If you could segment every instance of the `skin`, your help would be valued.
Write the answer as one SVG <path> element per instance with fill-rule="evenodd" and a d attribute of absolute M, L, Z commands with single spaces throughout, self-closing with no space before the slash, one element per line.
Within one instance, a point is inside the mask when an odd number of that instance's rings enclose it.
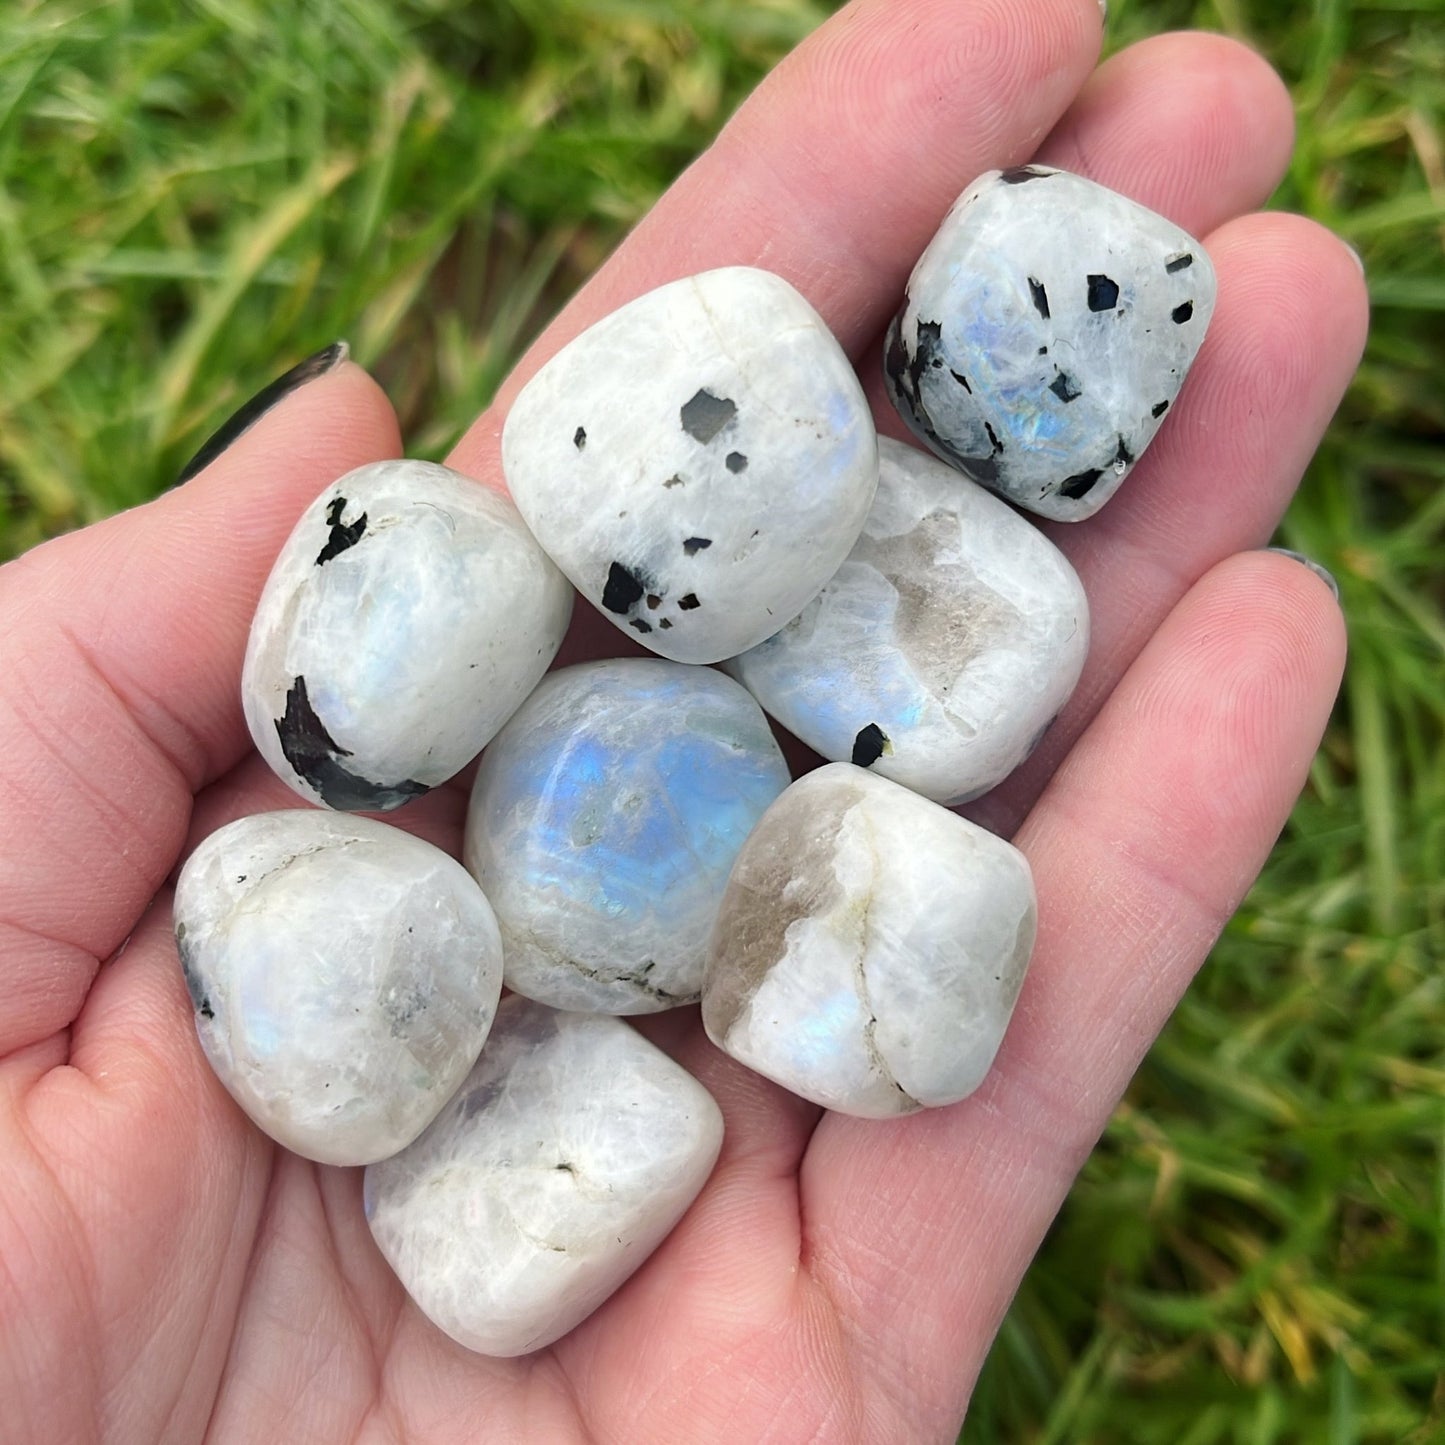
<path fill-rule="evenodd" d="M 980 171 L 1040 157 L 1122 189 L 1203 237 L 1220 273 L 1220 309 L 1175 415 L 1117 498 L 1091 523 L 1050 530 L 1084 576 L 1097 638 L 1081 689 L 1034 759 L 972 812 L 1022 846 L 1037 875 L 1042 925 L 1033 968 L 995 1070 L 964 1104 L 884 1124 L 820 1114 L 717 1054 L 688 1009 L 646 1027 L 707 1085 L 724 1109 L 728 1133 L 718 1170 L 684 1223 L 613 1301 L 551 1350 L 510 1362 L 473 1357 L 427 1325 L 386 1270 L 361 1219 L 359 1173 L 304 1164 L 255 1133 L 203 1065 L 170 935 L 170 876 L 193 843 L 229 818 L 291 801 L 250 752 L 238 700 L 247 623 L 272 559 L 302 507 L 340 472 L 403 449 L 380 389 L 350 363 L 295 392 L 191 482 L 144 507 L 30 552 L 0 574 L 0 1173 L 0 1381 L 8 1439 L 49 1440 L 948 1441 L 1015 1285 L 1137 1064 L 1262 864 L 1303 781 L 1342 674 L 1344 625 L 1327 586 L 1295 561 L 1261 552 L 1357 362 L 1367 321 L 1362 276 L 1346 247 L 1297 217 L 1255 214 L 1285 169 L 1292 136 L 1287 93 L 1257 56 L 1221 38 L 1166 35 L 1095 67 L 1101 31 L 1097 0 L 857 0 L 780 67 L 540 341 L 452 460 L 486 484 L 501 485 L 497 442 L 508 399 L 555 347 L 613 307 L 662 281 L 722 263 L 767 265 L 807 294 L 877 388 L 878 339 L 910 268 L 950 201 Z M 456 851 L 465 800 L 459 783 L 394 819 Z M 623 651 L 607 623 L 582 617 L 565 660 Z"/>

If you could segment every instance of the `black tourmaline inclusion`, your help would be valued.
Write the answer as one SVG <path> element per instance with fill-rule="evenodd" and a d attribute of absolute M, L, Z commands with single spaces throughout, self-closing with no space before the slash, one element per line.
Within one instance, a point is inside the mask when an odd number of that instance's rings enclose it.
<path fill-rule="evenodd" d="M 882 756 L 890 740 L 877 723 L 869 723 L 856 734 L 850 761 L 856 766 L 868 768 Z"/>
<path fill-rule="evenodd" d="M 353 755 L 334 741 L 311 705 L 304 677 L 297 676 L 287 693 L 285 714 L 274 723 L 286 761 L 329 807 L 342 811 L 386 811 L 429 791 L 428 785 L 410 780 L 388 785 L 364 778 L 343 765 L 340 760 Z"/>

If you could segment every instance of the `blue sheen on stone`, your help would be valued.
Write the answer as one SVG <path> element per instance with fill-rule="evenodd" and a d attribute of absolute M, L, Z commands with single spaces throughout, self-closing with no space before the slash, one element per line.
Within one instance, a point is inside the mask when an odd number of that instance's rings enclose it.
<path fill-rule="evenodd" d="M 1152 440 L 1177 396 L 1206 332 L 1215 299 L 1214 271 L 1201 245 L 1166 219 L 1082 177 L 1034 165 L 1021 183 L 1016 172 L 984 174 L 961 196 L 918 261 L 885 348 L 888 393 L 913 433 L 940 457 L 1022 507 L 1057 520 L 1079 521 L 1102 507 Z"/>
<path fill-rule="evenodd" d="M 467 824 L 466 861 L 494 904 L 503 933 L 508 987 L 557 1007 L 619 1013 L 648 1012 L 697 999 L 706 940 L 733 861 L 761 814 L 788 783 L 787 769 L 759 707 L 741 687 L 713 670 L 648 659 L 628 659 L 571 667 L 548 677 L 487 750 L 479 770 Z"/>
<path fill-rule="evenodd" d="M 1003 502 L 916 449 L 885 438 L 880 440 L 880 485 L 865 528 L 848 559 L 813 601 L 773 637 L 729 662 L 728 668 L 781 724 L 827 759 L 854 762 L 943 804 L 957 805 L 996 785 L 1022 762 L 1067 701 L 1083 667 L 1088 647 L 1088 606 L 1080 581 L 1058 549 Z"/>

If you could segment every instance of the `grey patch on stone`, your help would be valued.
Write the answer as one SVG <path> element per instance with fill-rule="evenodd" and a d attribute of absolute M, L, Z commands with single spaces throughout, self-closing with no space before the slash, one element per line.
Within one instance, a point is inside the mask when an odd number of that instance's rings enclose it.
<path fill-rule="evenodd" d="M 942 560 L 958 539 L 958 517 L 943 511 L 928 514 L 911 532 L 877 541 L 864 534 L 855 545 L 853 560 L 873 566 L 894 588 L 899 598 L 895 619 L 899 648 L 926 687 L 943 697 L 967 660 L 1020 627 L 1018 608 L 992 589 L 981 585 L 972 570 L 956 562 Z M 920 554 L 931 558 L 931 568 L 925 571 L 917 567 Z M 951 599 L 948 606 L 939 605 L 939 594 Z M 967 596 L 962 606 L 955 599 L 960 592 Z"/>
<path fill-rule="evenodd" d="M 702 444 L 710 443 L 737 414 L 737 405 L 729 399 L 718 397 L 705 389 L 700 389 L 680 410 L 682 429 Z"/>
<path fill-rule="evenodd" d="M 1060 369 L 1048 389 L 1064 404 L 1069 404 L 1082 395 L 1082 390 L 1070 375 Z"/>
<path fill-rule="evenodd" d="M 814 810 L 795 810 L 771 821 L 766 834 L 756 837 L 737 865 L 725 891 L 714 930 L 714 938 L 726 939 L 729 968 L 708 979 L 704 1007 L 708 1028 L 715 1038 L 724 1039 L 770 972 L 787 954 L 789 928 L 799 921 L 833 910 L 843 893 L 833 868 L 835 842 L 845 817 L 858 800 L 857 789 L 838 789 Z"/>

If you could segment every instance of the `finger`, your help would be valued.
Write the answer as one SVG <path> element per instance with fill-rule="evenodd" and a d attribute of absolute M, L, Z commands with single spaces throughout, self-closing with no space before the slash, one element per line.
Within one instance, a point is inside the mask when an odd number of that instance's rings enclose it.
<path fill-rule="evenodd" d="M 1192 234 L 1203 235 L 1228 220 L 1262 206 L 1287 172 L 1294 138 L 1293 107 L 1289 92 L 1275 71 L 1257 53 L 1226 37 L 1197 33 L 1156 36 L 1125 49 L 1102 64 L 1039 150 L 1037 160 L 1092 178 L 1169 217 Z"/>
<path fill-rule="evenodd" d="M 1367 304 L 1360 267 L 1345 245 L 1313 223 L 1291 215 L 1267 214 L 1241 218 L 1214 233 L 1207 243 L 1219 277 L 1219 299 L 1209 334 L 1173 414 L 1120 492 L 1099 515 L 1081 526 L 1045 528 L 1078 570 L 1090 601 L 1091 643 L 1088 664 L 1075 695 L 1034 756 L 1000 788 L 967 811 L 1007 837 L 1163 618 L 1197 579 L 1222 559 L 1266 542 L 1276 527 L 1358 364 L 1367 329 Z"/>
<path fill-rule="evenodd" d="M 0 1398 L 44 1400 L 51 1411 L 42 1439 L 85 1439 L 105 1432 L 95 1413 L 99 1400 L 108 1423 L 125 1416 L 119 1433 L 138 1440 L 200 1439 L 225 1355 L 264 1194 L 273 1147 L 244 1121 L 196 1048 L 191 1007 L 175 961 L 168 896 L 163 895 L 92 989 L 77 1027 L 69 1066 L 26 1076 L 20 1054 L 0 1065 L 0 1154 L 6 1159 L 7 1183 L 0 1206 Z M 130 1404 L 119 1404 L 103 1382 L 147 1380 Z M 46 1324 L 37 1330 L 33 1310 L 43 1303 Z"/>
<path fill-rule="evenodd" d="M 74 1018 L 99 960 L 117 949 L 170 869 L 185 835 L 193 790 L 230 768 L 249 746 L 238 695 L 246 635 L 261 586 L 299 511 L 331 480 L 358 465 L 399 453 L 396 423 L 383 394 L 359 367 L 345 363 L 288 395 L 191 482 L 142 507 L 37 549 L 0 571 L 0 669 L 7 681 L 0 703 L 0 808 L 7 820 L 0 889 L 0 1056 L 62 1028 Z"/>
<path fill-rule="evenodd" d="M 802 1174 L 806 1266 L 842 1309 L 859 1362 L 908 1392 L 942 1436 L 962 1412 L 963 1398 L 1024 1268 L 1142 1056 L 1264 860 L 1303 782 L 1338 686 L 1345 651 L 1342 618 L 1325 584 L 1295 561 L 1259 552 L 1222 563 L 1191 591 L 1145 650 L 1049 787 L 1018 836 L 1038 884 L 1040 931 L 1033 966 L 994 1070 L 976 1095 L 957 1106 L 911 1117 L 889 1127 L 827 1115 L 813 1136 Z"/>
<path fill-rule="evenodd" d="M 920 251 L 963 186 L 983 170 L 1023 160 L 1062 113 L 1094 65 L 1102 30 L 1096 0 L 912 0 L 856 0 L 811 36 L 767 78 L 706 153 L 679 179 L 617 253 L 547 330 L 503 388 L 498 403 L 473 426 L 454 453 L 453 466 L 486 479 L 501 478 L 498 437 L 508 401 L 543 361 L 580 330 L 638 294 L 677 277 L 733 263 L 764 266 L 799 287 L 848 349 L 863 345 L 880 329 Z"/>

